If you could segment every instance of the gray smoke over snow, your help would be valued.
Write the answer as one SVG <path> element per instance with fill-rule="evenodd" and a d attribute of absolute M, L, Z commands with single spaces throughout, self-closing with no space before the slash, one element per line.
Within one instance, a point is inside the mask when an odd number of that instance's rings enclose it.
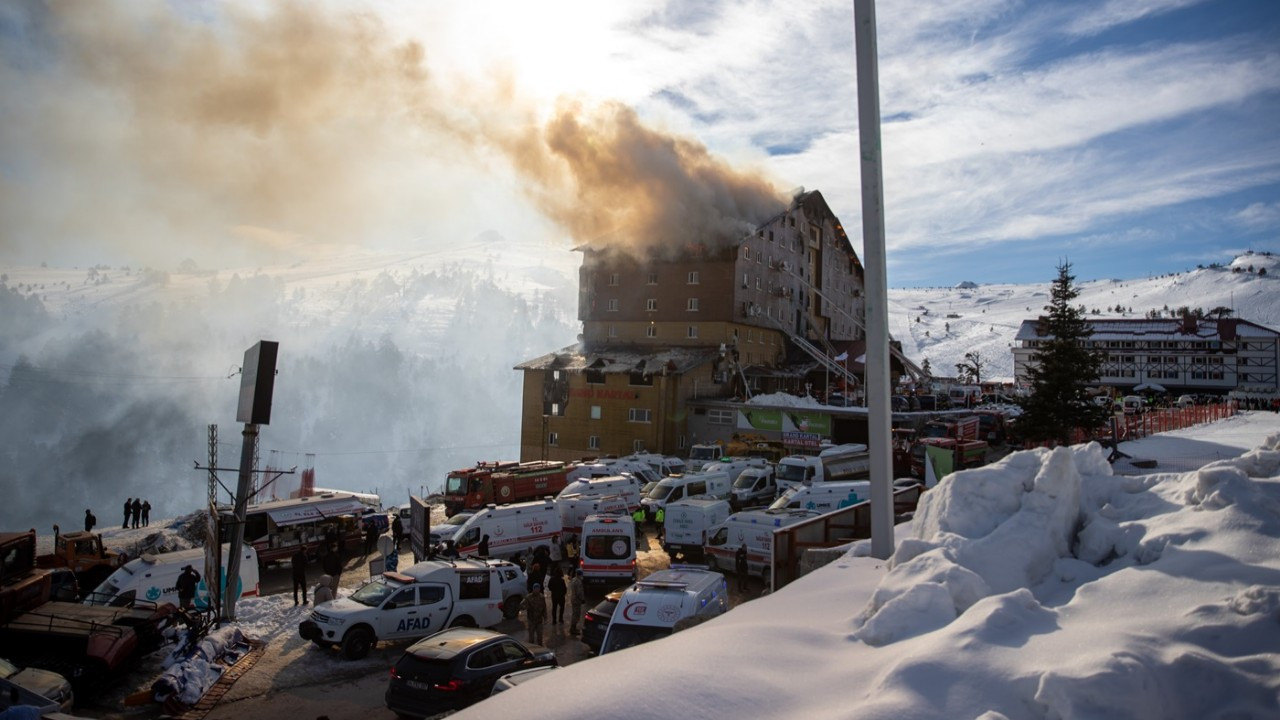
<path fill-rule="evenodd" d="M 197 10 L 182 4 L 22 3 L 0 12 L 0 37 L 17 38 L 0 56 L 0 114 L 7 119 L 0 131 L 0 205 L 6 249 L 49 255 L 62 247 L 127 261 L 172 268 L 184 257 L 195 257 L 203 266 L 277 261 L 304 255 L 317 244 L 348 244 L 389 237 L 405 238 L 471 220 L 481 202 L 464 194 L 488 195 L 493 173 L 515 173 L 520 194 L 577 241 L 649 248 L 736 239 L 786 204 L 772 182 L 757 172 L 734 169 L 696 142 L 646 127 L 630 109 L 612 103 L 593 108 L 565 102 L 545 122 L 499 72 L 490 87 L 464 86 L 431 70 L 430 49 L 414 41 L 394 42 L 380 19 L 368 13 L 328 13 L 294 2 L 270 3 L 259 12 L 224 4 Z"/>

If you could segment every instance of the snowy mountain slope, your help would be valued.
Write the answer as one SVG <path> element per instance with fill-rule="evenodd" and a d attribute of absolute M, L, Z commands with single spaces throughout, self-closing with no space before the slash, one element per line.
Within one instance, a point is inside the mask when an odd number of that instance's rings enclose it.
<path fill-rule="evenodd" d="M 980 285 L 976 287 L 891 289 L 889 293 L 890 333 L 903 344 L 904 354 L 921 364 L 927 357 L 935 376 L 955 375 L 955 364 L 962 361 L 966 352 L 978 352 L 985 365 L 984 379 L 1013 379 L 1012 341 L 1021 323 L 1044 312 L 1055 270 L 1050 266 L 1044 271 L 1049 280 L 1040 285 Z M 1207 312 L 1219 306 L 1235 309 L 1234 316 L 1280 330 L 1280 255 L 1244 254 L 1221 268 L 1205 268 L 1145 279 L 1076 281 L 1080 294 L 1075 304 L 1085 307 L 1091 317 L 1145 317 L 1150 310 L 1162 310 L 1167 318 L 1178 307 L 1200 308 Z M 1265 267 L 1265 276 L 1256 272 Z"/>

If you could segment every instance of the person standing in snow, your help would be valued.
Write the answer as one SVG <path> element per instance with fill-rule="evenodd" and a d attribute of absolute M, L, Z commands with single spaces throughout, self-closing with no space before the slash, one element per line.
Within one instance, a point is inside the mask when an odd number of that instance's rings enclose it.
<path fill-rule="evenodd" d="M 579 624 L 583 615 L 583 607 L 585 594 L 582 579 L 576 568 L 570 564 L 568 571 L 570 579 L 568 585 L 568 593 L 571 615 L 569 635 L 576 637 L 579 633 Z"/>
<path fill-rule="evenodd" d="M 91 532 L 96 523 L 96 518 L 89 509 L 85 510 L 84 528 L 85 532 Z"/>
<path fill-rule="evenodd" d="M 305 546 L 300 544 L 291 558 L 291 567 L 293 587 L 294 605 L 298 605 L 298 595 L 299 589 L 301 589 L 303 605 L 307 604 L 307 588 L 306 567 L 308 559 L 306 553 Z"/>
<path fill-rule="evenodd" d="M 331 545 L 322 560 L 322 568 L 329 583 L 332 593 L 336 594 L 344 564 L 339 546 Z"/>
<path fill-rule="evenodd" d="M 149 526 L 149 514 L 151 507 L 149 501 L 144 501 L 141 507 L 142 517 L 141 515 L 142 522 L 142 526 L 145 527 Z"/>
<path fill-rule="evenodd" d="M 556 624 L 563 624 L 567 586 L 558 565 L 553 565 L 547 584 L 551 597 L 551 623 Z"/>
<path fill-rule="evenodd" d="M 181 609 L 187 609 L 192 605 L 201 576 L 190 564 L 183 567 L 183 571 L 175 583 L 179 598 L 179 605 Z"/>
<path fill-rule="evenodd" d="M 313 591 L 313 607 L 317 607 L 323 603 L 334 600 L 334 592 L 332 588 L 332 578 L 328 575 L 322 575 Z"/>
<path fill-rule="evenodd" d="M 132 498 L 127 498 L 124 504 L 124 516 L 122 528 L 126 530 L 129 526 L 130 518 L 132 511 Z"/>
<path fill-rule="evenodd" d="M 521 606 L 525 611 L 529 643 L 543 644 L 543 624 L 545 620 L 546 606 L 541 584 L 534 582 L 528 594 L 521 602 Z"/>
<path fill-rule="evenodd" d="M 140 526 L 140 520 L 142 505 L 140 498 L 135 498 L 132 502 L 131 508 L 132 520 L 132 527 L 136 529 Z"/>
<path fill-rule="evenodd" d="M 749 570 L 747 549 L 745 545 L 741 545 L 735 554 L 735 571 L 738 577 L 738 591 L 746 591 L 748 588 L 748 570 Z"/>
<path fill-rule="evenodd" d="M 398 512 L 392 516 L 391 527 L 396 548 L 396 552 L 399 552 L 400 547 L 403 534 L 403 525 Z"/>

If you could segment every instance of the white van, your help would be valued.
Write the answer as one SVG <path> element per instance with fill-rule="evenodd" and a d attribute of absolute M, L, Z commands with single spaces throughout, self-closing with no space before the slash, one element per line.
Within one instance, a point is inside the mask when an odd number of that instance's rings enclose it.
<path fill-rule="evenodd" d="M 190 565 L 203 576 L 205 572 L 205 548 L 198 548 L 158 554 L 146 554 L 128 562 L 114 572 L 85 599 L 85 604 L 116 606 L 129 606 L 135 600 L 175 604 L 179 603 L 176 582 L 186 565 Z M 243 548 L 240 569 L 240 597 L 259 595 L 259 569 L 257 552 L 247 543 Z M 196 606 L 203 609 L 209 605 L 207 579 L 201 578 L 194 601 Z M 225 587 L 225 575 L 230 545 L 224 545 L 222 549 L 223 581 Z"/>
<path fill-rule="evenodd" d="M 797 486 L 785 491 L 769 506 L 769 510 L 794 510 L 799 509 L 826 512 L 868 500 L 870 496 L 870 481 L 838 482 Z"/>
<path fill-rule="evenodd" d="M 558 541 L 561 531 L 560 519 L 554 501 L 546 500 L 497 506 L 492 504 L 477 512 L 456 530 L 454 541 L 458 554 L 463 555 L 479 555 L 479 544 L 484 536 L 488 536 L 488 557 L 509 558 L 518 553 L 526 554 L 541 546 L 549 546 Z"/>
<path fill-rule="evenodd" d="M 724 500 L 705 498 L 688 498 L 667 504 L 665 513 L 663 547 L 664 551 L 673 558 L 678 555 L 700 557 L 712 529 L 725 521 L 731 513 L 730 503 Z"/>
<path fill-rule="evenodd" d="M 637 504 L 628 504 L 627 500 L 620 495 L 586 496 L 576 494 L 560 495 L 554 501 L 560 518 L 562 533 L 566 536 L 582 534 L 584 520 L 589 516 L 599 514 L 615 514 L 628 515 Z"/>
<path fill-rule="evenodd" d="M 440 524 L 431 524 L 428 537 L 429 545 L 434 546 L 455 538 L 457 530 L 469 520 L 476 513 L 464 510 L 448 518 Z"/>
<path fill-rule="evenodd" d="M 635 453 L 619 459 L 623 461 L 641 462 L 647 465 L 662 477 L 683 474 L 688 471 L 684 460 L 673 456 L 665 456 L 654 453 Z"/>
<path fill-rule="evenodd" d="M 754 467 L 748 468 L 741 473 L 734 482 L 729 500 L 732 507 L 736 510 L 758 505 L 767 505 L 776 498 L 778 491 L 775 468 L 771 465 L 767 465 L 763 467 Z"/>
<path fill-rule="evenodd" d="M 856 444 L 846 444 L 825 449 L 817 456 L 795 455 L 786 456 L 779 461 L 777 468 L 777 484 L 780 492 L 801 484 L 835 482 L 870 478 L 870 458 L 866 445 Z"/>
<path fill-rule="evenodd" d="M 378 641 L 424 637 L 452 626 L 491 627 L 503 620 L 503 582 L 498 569 L 483 561 L 469 560 L 448 561 L 435 560 L 418 563 L 400 572 L 386 572 L 367 581 L 349 596 L 322 603 L 299 626 L 299 633 L 303 638 L 323 647 L 341 644 L 343 655 L 352 660 L 363 658 Z"/>
<path fill-rule="evenodd" d="M 641 491 L 647 481 L 631 474 L 583 478 L 572 481 L 557 495 L 557 499 L 570 496 L 592 497 L 621 496 L 631 511 L 640 506 L 643 495 Z"/>
<path fill-rule="evenodd" d="M 727 499 L 730 494 L 731 484 L 727 474 L 723 472 L 703 472 L 663 478 L 641 501 L 650 517 L 668 503 L 691 497 L 709 497 L 719 499 Z"/>
<path fill-rule="evenodd" d="M 581 550 L 579 564 L 583 581 L 622 584 L 636 580 L 636 560 L 635 524 L 629 515 L 593 515 L 583 520 Z"/>
<path fill-rule="evenodd" d="M 745 511 L 733 514 L 721 525 L 713 529 L 704 552 L 708 563 L 712 568 L 732 571 L 736 569 L 736 554 L 739 548 L 745 545 L 747 549 L 748 572 L 762 577 L 766 585 L 770 582 L 774 531 L 820 514 L 816 511 L 802 510 L 770 510 Z"/>
<path fill-rule="evenodd" d="M 743 471 L 749 468 L 763 468 L 769 466 L 765 458 L 753 457 L 725 457 L 710 463 L 703 467 L 703 472 L 711 472 L 722 471 L 728 474 L 731 484 L 735 481 Z"/>
<path fill-rule="evenodd" d="M 625 473 L 633 475 L 640 479 L 641 483 L 648 482 L 655 482 L 660 479 L 661 475 L 646 463 L 638 461 L 614 458 L 607 458 L 588 463 L 580 464 L 570 469 L 566 476 L 567 480 L 571 483 L 580 479 L 616 476 Z"/>
<path fill-rule="evenodd" d="M 728 610 L 728 597 L 727 584 L 722 574 L 701 568 L 678 566 L 652 573 L 623 592 L 612 616 L 599 654 L 605 654 L 671 635 L 679 621 L 689 618 L 708 618 L 720 615 Z"/>

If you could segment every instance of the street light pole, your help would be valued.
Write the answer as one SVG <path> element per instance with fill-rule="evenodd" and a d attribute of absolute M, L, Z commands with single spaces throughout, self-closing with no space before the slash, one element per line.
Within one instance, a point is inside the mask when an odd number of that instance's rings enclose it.
<path fill-rule="evenodd" d="M 856 67 L 861 166 L 862 216 L 866 286 L 867 335 L 865 372 L 871 481 L 870 494 L 872 556 L 882 559 L 890 558 L 894 548 L 891 447 L 891 420 L 889 398 L 889 350 L 887 296 L 887 274 L 883 209 L 883 178 L 874 0 L 854 0 Z"/>

